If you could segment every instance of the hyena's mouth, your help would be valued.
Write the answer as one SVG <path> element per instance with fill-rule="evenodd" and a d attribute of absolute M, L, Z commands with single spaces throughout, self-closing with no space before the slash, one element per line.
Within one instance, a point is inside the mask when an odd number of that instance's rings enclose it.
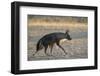
<path fill-rule="evenodd" d="M 72 40 L 72 38 L 67 39 L 70 40 Z"/>

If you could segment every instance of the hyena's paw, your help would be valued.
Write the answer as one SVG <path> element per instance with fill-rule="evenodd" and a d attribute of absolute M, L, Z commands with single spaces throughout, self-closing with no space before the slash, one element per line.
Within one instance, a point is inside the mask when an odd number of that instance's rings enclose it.
<path fill-rule="evenodd" d="M 46 54 L 46 56 L 54 56 L 51 54 Z"/>
<path fill-rule="evenodd" d="M 50 54 L 46 54 L 46 56 L 52 56 Z"/>
<path fill-rule="evenodd" d="M 67 51 L 64 55 L 65 56 L 69 55 L 68 54 Z"/>

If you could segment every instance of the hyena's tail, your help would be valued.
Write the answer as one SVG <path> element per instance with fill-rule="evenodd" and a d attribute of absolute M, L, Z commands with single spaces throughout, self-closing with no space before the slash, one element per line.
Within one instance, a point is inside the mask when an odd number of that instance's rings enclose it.
<path fill-rule="evenodd" d="M 37 52 L 43 48 L 43 45 L 41 40 L 39 40 L 36 46 L 36 52 L 32 55 L 34 56 Z"/>
<path fill-rule="evenodd" d="M 40 39 L 37 44 L 36 47 L 36 51 L 38 51 L 42 49 L 43 49 L 43 47 L 42 40 Z"/>

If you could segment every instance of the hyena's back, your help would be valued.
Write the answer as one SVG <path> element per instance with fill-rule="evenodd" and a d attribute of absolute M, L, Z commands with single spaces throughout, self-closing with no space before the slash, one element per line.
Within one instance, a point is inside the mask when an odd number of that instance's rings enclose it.
<path fill-rule="evenodd" d="M 47 35 L 46 35 L 39 40 L 41 40 L 43 45 L 46 46 L 44 45 L 49 45 L 57 42 L 65 38 L 65 36 L 66 38 L 65 33 L 52 33 Z"/>

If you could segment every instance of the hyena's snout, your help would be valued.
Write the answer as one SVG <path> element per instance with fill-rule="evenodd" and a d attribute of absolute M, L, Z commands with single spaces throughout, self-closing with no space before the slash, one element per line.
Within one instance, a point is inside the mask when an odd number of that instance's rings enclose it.
<path fill-rule="evenodd" d="M 72 38 L 71 37 L 67 37 L 68 40 L 72 40 Z"/>
<path fill-rule="evenodd" d="M 69 38 L 69 40 L 72 40 L 72 38 Z"/>

